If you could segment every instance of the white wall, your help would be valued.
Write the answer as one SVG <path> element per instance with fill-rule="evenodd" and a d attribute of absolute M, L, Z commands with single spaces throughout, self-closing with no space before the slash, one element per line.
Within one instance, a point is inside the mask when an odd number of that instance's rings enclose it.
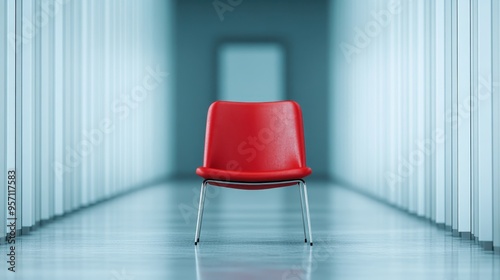
<path fill-rule="evenodd" d="M 500 236 L 500 229 L 493 229 L 500 219 L 500 212 L 492 206 L 500 203 L 499 195 L 495 195 L 496 203 L 492 199 L 493 193 L 500 193 L 495 161 L 500 155 L 494 143 L 498 143 L 499 118 L 493 117 L 500 109 L 497 100 L 500 78 L 492 60 L 498 53 L 499 26 L 491 22 L 500 16 L 498 1 L 484 0 L 439 0 L 435 1 L 355 0 L 355 1 L 331 1 L 331 118 L 333 122 L 331 129 L 333 166 L 330 173 L 340 183 L 356 188 L 409 212 L 429 219 L 466 238 L 476 238 L 485 248 L 491 248 L 494 236 Z M 500 237 L 497 238 L 493 246 L 500 246 Z"/>
<path fill-rule="evenodd" d="M 172 172 L 172 145 L 169 133 L 172 129 L 172 81 L 169 75 L 173 67 L 171 40 L 173 29 L 173 6 L 170 1 L 152 0 L 141 1 L 129 0 L 69 0 L 18 0 L 14 1 L 2 1 L 0 12 L 2 34 L 6 29 L 8 41 L 1 41 L 0 49 L 1 109 L 2 115 L 0 128 L 2 132 L 0 174 L 2 182 L 7 182 L 6 173 L 8 168 L 16 169 L 17 181 L 17 228 L 27 231 L 41 222 L 136 188 L 167 178 Z M 0 195 L 0 217 L 6 217 L 6 193 Z M 4 227 L 5 218 L 0 218 L 0 226 Z"/>

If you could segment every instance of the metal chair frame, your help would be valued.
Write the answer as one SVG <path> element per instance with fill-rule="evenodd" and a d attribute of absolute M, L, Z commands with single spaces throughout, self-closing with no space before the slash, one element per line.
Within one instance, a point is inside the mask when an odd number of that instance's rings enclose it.
<path fill-rule="evenodd" d="M 200 240 L 201 227 L 202 225 L 204 205 L 206 190 L 207 186 L 214 183 L 218 184 L 233 185 L 239 185 L 260 186 L 264 185 L 291 184 L 297 184 L 299 188 L 302 217 L 305 243 L 309 242 L 308 241 L 307 236 L 308 231 L 309 237 L 310 246 L 313 246 L 313 243 L 311 227 L 310 217 L 308 201 L 307 186 L 305 181 L 301 179 L 290 180 L 270 182 L 245 182 L 223 181 L 218 180 L 206 179 L 201 184 L 200 196 L 197 221 L 194 244 L 197 245 Z M 307 233 L 306 230 L 306 222 L 307 224 Z"/>

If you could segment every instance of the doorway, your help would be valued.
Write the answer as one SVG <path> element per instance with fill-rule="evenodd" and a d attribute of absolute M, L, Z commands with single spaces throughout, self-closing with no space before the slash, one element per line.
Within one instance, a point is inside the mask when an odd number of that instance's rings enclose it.
<path fill-rule="evenodd" d="M 239 43 L 226 43 L 221 45 L 218 50 L 218 87 L 217 100 L 256 102 L 284 100 L 286 96 L 285 91 L 285 54 L 284 47 L 278 43 Z"/>

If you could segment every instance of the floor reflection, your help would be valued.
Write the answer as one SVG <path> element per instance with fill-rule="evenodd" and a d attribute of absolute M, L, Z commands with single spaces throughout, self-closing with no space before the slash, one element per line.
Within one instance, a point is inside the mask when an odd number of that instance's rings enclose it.
<path fill-rule="evenodd" d="M 300 255 L 296 262 L 288 263 L 288 260 L 278 260 L 264 256 L 258 261 L 252 255 L 256 250 L 245 246 L 243 250 L 237 252 L 239 256 L 250 256 L 247 258 L 243 257 L 235 258 L 234 255 L 228 255 L 215 257 L 209 248 L 202 248 L 202 246 L 195 246 L 194 250 L 197 280 L 207 280 L 215 279 L 219 280 L 230 279 L 271 279 L 294 280 L 311 280 L 312 256 L 314 248 L 304 245 L 303 251 Z"/>

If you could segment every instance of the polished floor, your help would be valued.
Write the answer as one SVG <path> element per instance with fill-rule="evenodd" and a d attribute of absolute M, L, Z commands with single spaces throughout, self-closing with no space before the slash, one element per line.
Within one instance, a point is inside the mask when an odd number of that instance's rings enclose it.
<path fill-rule="evenodd" d="M 500 255 L 482 249 L 472 242 L 458 238 L 428 223 L 346 189 L 323 182 L 308 182 L 314 242 L 313 248 L 304 243 L 298 191 L 296 187 L 252 192 L 212 187 L 208 189 L 200 244 L 195 247 L 193 243 L 200 181 L 171 182 L 150 187 L 77 212 L 52 222 L 16 240 L 17 273 L 8 272 L 5 260 L 6 245 L 1 245 L 2 256 L 0 279 L 110 279 L 114 280 L 167 279 L 389 279 L 500 279 Z"/>

